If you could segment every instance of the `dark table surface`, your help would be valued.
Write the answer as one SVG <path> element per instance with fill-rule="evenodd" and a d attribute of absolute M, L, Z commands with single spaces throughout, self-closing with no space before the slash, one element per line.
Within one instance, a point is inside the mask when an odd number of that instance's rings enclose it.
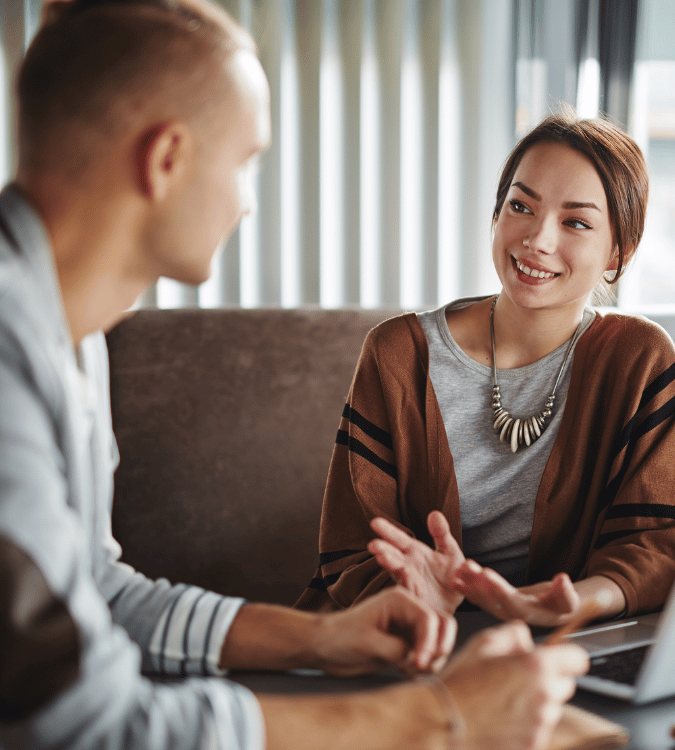
<path fill-rule="evenodd" d="M 632 737 L 627 750 L 675 750 L 675 740 L 670 735 L 671 726 L 675 723 L 675 698 L 641 706 L 634 706 L 624 701 L 598 695 L 579 689 L 572 700 L 573 704 L 601 715 L 625 727 Z M 273 673 L 232 672 L 230 678 L 245 685 L 256 692 L 293 694 L 308 693 L 326 693 L 356 690 L 369 690 L 388 685 L 401 679 L 399 675 L 388 673 L 345 679 L 331 678 L 318 673 L 308 672 Z M 498 622 L 485 612 L 460 612 L 458 616 L 459 629 L 457 642 L 459 647 L 474 631 Z"/>

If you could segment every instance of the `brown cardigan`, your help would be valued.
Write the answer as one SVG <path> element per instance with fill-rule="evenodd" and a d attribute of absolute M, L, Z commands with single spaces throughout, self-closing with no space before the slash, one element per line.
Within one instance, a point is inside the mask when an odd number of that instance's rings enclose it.
<path fill-rule="evenodd" d="M 661 607 L 675 576 L 675 349 L 669 336 L 658 326 L 639 317 L 599 313 L 577 343 L 562 421 L 538 490 L 529 553 L 527 582 L 547 580 L 560 571 L 566 571 L 575 580 L 600 573 L 614 580 L 625 593 L 628 615 Z M 307 609 L 328 610 L 347 607 L 392 582 L 365 548 L 374 535 L 368 524 L 374 516 L 383 516 L 429 544 L 433 544 L 425 526 L 428 513 L 437 508 L 447 516 L 454 537 L 461 542 L 462 531 L 457 483 L 443 421 L 428 373 L 429 354 L 426 337 L 415 314 L 405 314 L 378 325 L 366 338 L 341 421 L 325 491 L 320 532 L 320 567 L 296 606 Z"/>

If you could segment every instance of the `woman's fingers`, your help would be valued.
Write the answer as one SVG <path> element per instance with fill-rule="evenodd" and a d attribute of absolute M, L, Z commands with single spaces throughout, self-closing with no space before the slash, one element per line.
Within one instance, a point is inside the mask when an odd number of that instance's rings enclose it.
<path fill-rule="evenodd" d="M 368 542 L 368 550 L 375 558 L 380 566 L 389 572 L 397 582 L 401 582 L 406 575 L 405 557 L 397 547 L 381 539 L 375 539 Z"/>
<path fill-rule="evenodd" d="M 452 583 L 452 587 L 461 593 L 474 604 L 489 612 L 500 619 L 524 618 L 523 603 L 519 591 L 495 571 L 489 568 L 483 568 L 472 560 L 467 560 L 458 570 L 455 579 Z"/>
<path fill-rule="evenodd" d="M 458 543 L 451 534 L 449 525 L 445 516 L 439 511 L 432 511 L 427 518 L 427 527 L 435 543 L 436 550 L 459 562 L 464 560 L 464 556 Z"/>
<path fill-rule="evenodd" d="M 416 540 L 387 520 L 381 517 L 376 517 L 371 520 L 370 525 L 372 529 L 379 537 L 395 547 L 405 554 L 411 552 L 414 548 Z"/>
<path fill-rule="evenodd" d="M 539 600 L 539 604 L 548 609 L 561 615 L 573 613 L 580 605 L 580 598 L 574 587 L 572 581 L 566 573 L 560 573 L 553 578 L 549 587 L 542 594 Z"/>

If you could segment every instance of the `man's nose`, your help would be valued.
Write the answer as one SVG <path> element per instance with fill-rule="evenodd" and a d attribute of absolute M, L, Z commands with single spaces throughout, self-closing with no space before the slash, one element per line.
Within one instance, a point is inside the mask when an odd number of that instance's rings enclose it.
<path fill-rule="evenodd" d="M 247 169 L 240 172 L 238 182 L 239 202 L 242 215 L 256 212 L 258 207 L 257 194 L 255 188 L 255 183 L 254 174 L 252 169 Z"/>

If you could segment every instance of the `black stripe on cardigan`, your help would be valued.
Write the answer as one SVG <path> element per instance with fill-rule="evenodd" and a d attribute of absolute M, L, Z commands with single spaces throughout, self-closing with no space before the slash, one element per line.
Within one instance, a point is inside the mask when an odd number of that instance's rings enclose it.
<path fill-rule="evenodd" d="M 391 435 L 384 430 L 368 420 L 355 409 L 351 407 L 347 402 L 343 410 L 342 416 L 356 426 L 367 435 L 387 448 L 393 451 L 393 444 Z"/>
<path fill-rule="evenodd" d="M 669 385 L 675 381 L 675 362 L 667 369 L 653 380 L 651 384 L 645 388 L 642 398 L 638 407 L 638 411 L 655 396 Z"/>
<path fill-rule="evenodd" d="M 613 506 L 609 509 L 606 518 L 613 519 L 637 517 L 644 518 L 656 518 L 675 519 L 675 506 L 658 503 L 630 503 Z"/>
<path fill-rule="evenodd" d="M 312 579 L 308 586 L 308 588 L 326 592 L 330 586 L 337 582 L 343 572 L 341 570 L 340 572 L 328 575 L 321 578 L 316 577 Z"/>
<path fill-rule="evenodd" d="M 613 502 L 629 466 L 638 439 L 657 427 L 675 414 L 675 396 L 660 408 L 645 418 L 638 428 L 631 427 L 629 439 L 621 468 L 617 474 L 606 487 L 600 499 L 600 509 L 604 509 Z M 628 424 L 624 432 L 629 428 Z"/>
<path fill-rule="evenodd" d="M 308 588 L 326 592 L 329 587 L 338 581 L 344 571 L 341 571 L 321 577 L 315 577 L 309 582 Z M 373 558 L 371 554 L 361 562 Z"/>
<path fill-rule="evenodd" d="M 640 533 L 646 531 L 657 531 L 660 529 L 642 529 L 634 528 L 634 529 L 611 532 L 608 532 L 604 534 L 600 534 L 594 545 L 594 549 L 600 549 L 609 543 L 636 533 Z"/>
<path fill-rule="evenodd" d="M 365 552 L 365 550 L 356 550 L 346 549 L 348 550 L 343 550 L 331 552 L 320 553 L 319 558 L 319 562 L 320 566 L 333 562 L 358 553 Z"/>
<path fill-rule="evenodd" d="M 644 407 L 644 406 L 669 385 L 675 381 L 675 364 L 673 364 L 662 373 L 655 378 L 644 390 L 635 415 L 630 419 L 622 431 L 620 435 L 614 450 L 613 460 L 629 442 L 637 419 L 637 415 Z"/>
<path fill-rule="evenodd" d="M 339 429 L 335 443 L 346 446 L 350 450 L 368 461 L 395 480 L 397 479 L 397 470 L 395 466 L 383 460 L 367 447 L 360 441 L 352 437 L 345 431 Z"/>

